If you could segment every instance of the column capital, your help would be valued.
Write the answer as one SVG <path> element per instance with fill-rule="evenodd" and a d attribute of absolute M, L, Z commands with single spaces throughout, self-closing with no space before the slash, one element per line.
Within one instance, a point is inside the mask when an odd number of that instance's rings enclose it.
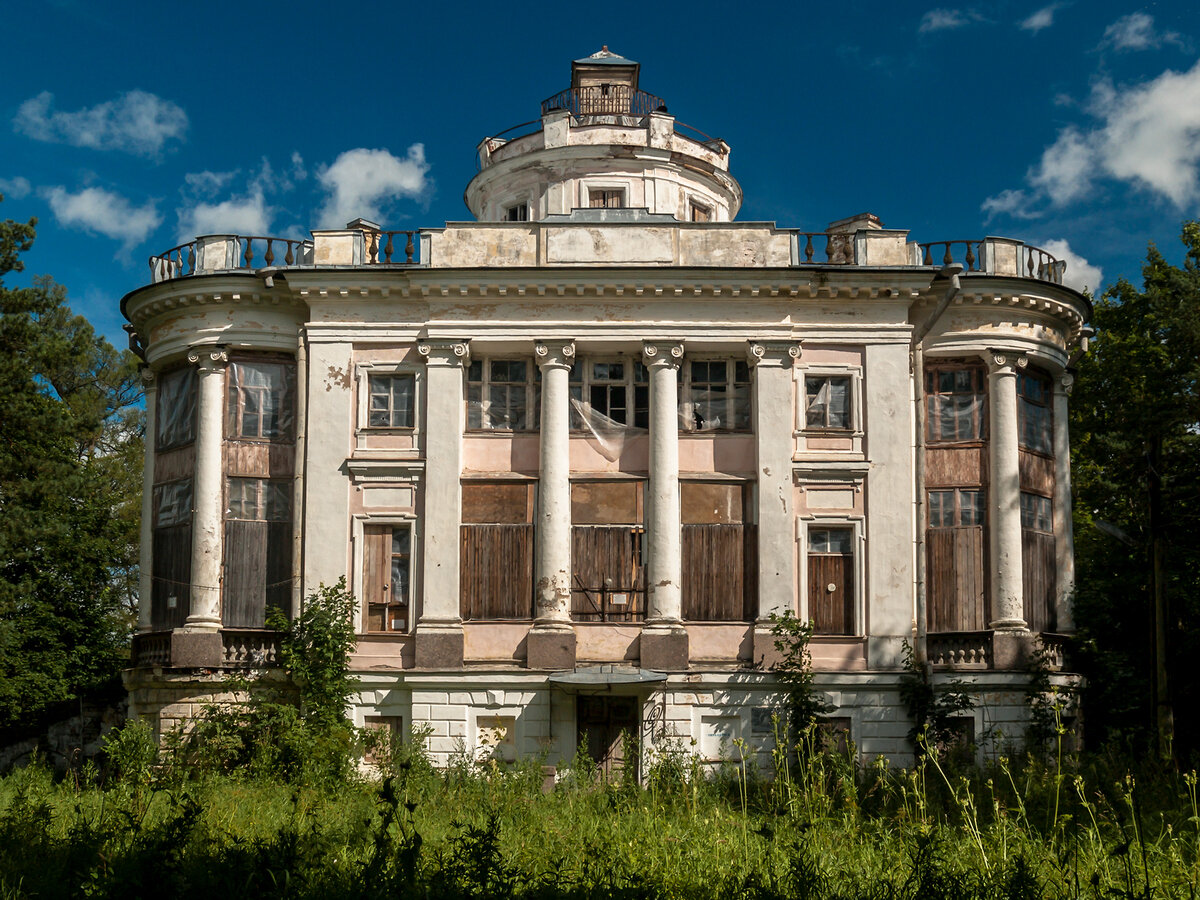
<path fill-rule="evenodd" d="M 673 341 L 658 342 L 654 341 L 645 341 L 642 348 L 644 364 L 648 366 L 678 368 L 682 361 L 684 354 L 683 342 Z"/>
<path fill-rule="evenodd" d="M 554 341 L 536 341 L 534 350 L 536 363 L 541 369 L 559 367 L 569 369 L 573 364 L 576 354 L 575 344 L 573 340 L 558 340 Z"/>
<path fill-rule="evenodd" d="M 761 364 L 790 368 L 802 356 L 802 348 L 800 342 L 790 341 L 752 341 L 747 342 L 747 356 L 750 366 L 757 366 Z"/>
<path fill-rule="evenodd" d="M 139 378 L 147 390 L 154 387 L 157 376 L 157 373 L 147 365 L 142 364 L 139 368 Z"/>
<path fill-rule="evenodd" d="M 1026 368 L 1028 364 L 1028 356 L 1022 352 L 1000 349 L 987 349 L 985 356 L 985 360 L 988 366 L 989 374 L 994 374 L 1006 375 L 1015 374 L 1017 370 Z"/>
<path fill-rule="evenodd" d="M 434 366 L 462 366 L 469 362 L 469 340 L 455 339 L 438 339 L 418 342 L 417 349 L 419 354 L 426 358 L 427 365 Z"/>
<path fill-rule="evenodd" d="M 194 348 L 190 350 L 187 356 L 188 361 L 197 366 L 198 370 L 203 374 L 224 369 L 228 361 L 228 355 L 224 347 L 213 347 L 209 348 Z"/>
<path fill-rule="evenodd" d="M 1071 395 L 1075 381 L 1075 376 L 1069 372 L 1065 372 L 1055 380 L 1057 389 L 1067 396 Z"/>

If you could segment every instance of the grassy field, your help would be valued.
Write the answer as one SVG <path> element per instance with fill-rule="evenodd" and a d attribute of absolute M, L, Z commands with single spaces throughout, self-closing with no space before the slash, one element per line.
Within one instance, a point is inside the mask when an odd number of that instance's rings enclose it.
<path fill-rule="evenodd" d="M 1200 828 L 1195 775 L 1143 770 L 1133 775 L 1115 759 L 1008 762 L 955 770 L 934 761 L 902 773 L 877 765 L 862 768 L 835 754 L 776 760 L 788 777 L 766 779 L 735 763 L 705 773 L 682 749 L 649 762 L 646 783 L 599 784 L 583 759 L 547 793 L 537 762 L 511 769 L 464 759 L 444 773 L 435 772 L 413 748 L 399 748 L 383 780 L 350 779 L 296 787 L 266 778 L 188 777 L 168 766 L 134 771 L 101 787 L 89 776 L 57 783 L 36 765 L 0 780 L 0 897 L 293 897 L 302 898 L 445 897 L 932 898 L 1195 897 L 1200 889 Z"/>

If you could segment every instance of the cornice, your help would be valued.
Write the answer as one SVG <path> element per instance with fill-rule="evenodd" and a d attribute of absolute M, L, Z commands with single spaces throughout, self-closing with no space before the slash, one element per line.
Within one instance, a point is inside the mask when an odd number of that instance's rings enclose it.
<path fill-rule="evenodd" d="M 166 313 L 223 305 L 255 306 L 302 310 L 307 319 L 306 305 L 284 286 L 266 287 L 262 278 L 251 274 L 230 273 L 211 276 L 192 276 L 151 285 L 129 294 L 121 301 L 122 311 L 137 330 L 141 330 L 152 320 Z"/>

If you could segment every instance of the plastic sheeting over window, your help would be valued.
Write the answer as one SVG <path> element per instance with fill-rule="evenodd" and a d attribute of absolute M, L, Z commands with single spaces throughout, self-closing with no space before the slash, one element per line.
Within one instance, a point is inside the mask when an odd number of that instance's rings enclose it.
<path fill-rule="evenodd" d="M 537 410 L 539 391 L 536 379 L 541 373 L 531 362 L 524 360 L 476 360 L 468 367 L 467 390 L 467 428 L 478 430 L 523 431 L 536 429 L 538 422 Z"/>
<path fill-rule="evenodd" d="M 189 524 L 191 520 L 192 504 L 192 483 L 190 479 L 154 486 L 154 514 L 156 527 L 165 527 L 182 524 Z"/>
<path fill-rule="evenodd" d="M 850 409 L 850 378 L 846 376 L 809 376 L 805 378 L 806 392 L 806 424 L 808 428 L 829 429 L 847 429 L 851 428 Z"/>
<path fill-rule="evenodd" d="M 689 363 L 679 413 L 681 430 L 689 432 L 730 431 L 750 431 L 752 426 L 752 407 L 749 368 L 746 362 L 727 360 L 693 360 Z"/>
<path fill-rule="evenodd" d="M 231 362 L 228 368 L 228 433 L 231 438 L 267 439 L 289 441 L 293 435 L 295 398 L 295 367 L 289 363 L 238 360 Z"/>
<path fill-rule="evenodd" d="M 155 440 L 155 449 L 160 451 L 184 445 L 193 441 L 195 437 L 196 399 L 196 370 L 190 366 L 163 374 L 159 380 L 155 412 L 156 429 Z"/>
<path fill-rule="evenodd" d="M 983 440 L 986 411 L 986 398 L 982 369 L 975 367 L 947 367 L 926 370 L 926 391 L 927 439 L 932 442 L 970 442 Z"/>
<path fill-rule="evenodd" d="M 292 482 L 283 480 L 232 477 L 227 480 L 228 500 L 226 519 L 253 521 L 286 521 L 290 520 L 291 492 Z"/>

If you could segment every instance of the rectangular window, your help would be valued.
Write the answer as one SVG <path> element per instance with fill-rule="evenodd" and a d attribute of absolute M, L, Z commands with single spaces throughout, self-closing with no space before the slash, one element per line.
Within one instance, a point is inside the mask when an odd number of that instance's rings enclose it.
<path fill-rule="evenodd" d="M 364 526 L 364 581 L 363 600 L 364 630 L 369 633 L 394 633 L 407 631 L 411 585 L 411 527 L 406 524 Z"/>
<path fill-rule="evenodd" d="M 1057 558 L 1053 519 L 1053 507 L 1051 498 L 1022 491 L 1020 498 L 1022 537 L 1023 616 L 1030 629 L 1036 632 L 1054 631 L 1056 626 Z"/>
<path fill-rule="evenodd" d="M 983 491 L 976 489 L 948 489 L 929 491 L 929 526 L 933 528 L 983 525 L 985 515 Z"/>
<path fill-rule="evenodd" d="M 852 428 L 850 403 L 851 391 L 851 378 L 847 376 L 810 375 L 805 377 L 806 409 L 806 425 L 809 429 L 848 430 Z"/>
<path fill-rule="evenodd" d="M 690 220 L 694 222 L 707 222 L 711 220 L 711 208 L 693 201 L 689 204 Z"/>
<path fill-rule="evenodd" d="M 154 526 L 152 541 L 152 561 L 151 624 L 156 629 L 182 626 L 189 613 L 191 552 L 192 483 L 189 478 L 179 481 L 158 485 L 153 490 Z"/>
<path fill-rule="evenodd" d="M 528 203 L 520 203 L 506 208 L 504 216 L 504 221 L 515 222 L 524 222 L 529 220 L 529 207 Z"/>
<path fill-rule="evenodd" d="M 403 717 L 390 715 L 364 715 L 363 727 L 366 734 L 366 747 L 363 756 L 363 761 L 371 765 L 385 765 L 392 760 L 398 747 L 403 741 Z"/>
<path fill-rule="evenodd" d="M 534 484 L 527 482 L 462 483 L 462 524 L 460 532 L 460 614 L 464 620 L 531 619 L 533 612 L 533 532 Z"/>
<path fill-rule="evenodd" d="M 233 439 L 263 439 L 288 441 L 292 439 L 293 413 L 295 398 L 295 366 L 289 363 L 251 361 L 232 361 L 228 367 L 228 436 Z"/>
<path fill-rule="evenodd" d="M 1021 526 L 1025 529 L 1049 533 L 1053 533 L 1052 502 L 1050 498 L 1028 493 L 1022 492 L 1020 496 Z"/>
<path fill-rule="evenodd" d="M 747 621 L 753 619 L 757 609 L 757 540 L 750 509 L 751 486 L 745 483 L 684 481 L 680 483 L 682 571 L 682 616 L 687 621 Z"/>
<path fill-rule="evenodd" d="M 412 428 L 414 424 L 415 378 L 414 374 L 370 374 L 368 378 L 368 426 L 374 428 Z"/>
<path fill-rule="evenodd" d="M 1022 448 L 1048 455 L 1053 455 L 1052 417 L 1050 405 L 1051 401 L 1051 393 L 1049 380 L 1035 373 L 1021 372 L 1017 378 L 1019 444 Z"/>
<path fill-rule="evenodd" d="M 854 531 L 849 528 L 813 528 L 808 530 L 808 613 L 816 634 L 839 635 L 853 635 L 855 631 L 854 610 Z"/>
<path fill-rule="evenodd" d="M 572 510 L 572 565 L 571 614 L 573 620 L 586 622 L 641 621 L 645 613 L 645 590 L 643 557 L 643 525 L 644 483 L 637 481 L 615 481 L 576 482 L 571 485 Z"/>
<path fill-rule="evenodd" d="M 950 443 L 981 441 L 984 434 L 985 401 L 984 369 L 973 366 L 926 367 L 925 377 L 927 430 L 927 440 L 931 443 Z"/>
<path fill-rule="evenodd" d="M 467 389 L 467 428 L 477 430 L 524 431 L 538 429 L 537 416 L 540 370 L 529 360 L 484 359 L 472 361 L 468 368 Z"/>
<path fill-rule="evenodd" d="M 722 431 L 750 431 L 752 427 L 752 413 L 749 365 L 744 361 L 721 360 L 690 360 L 685 368 L 685 381 L 680 409 L 680 430 L 691 432 Z"/>
<path fill-rule="evenodd" d="M 290 517 L 292 481 L 279 479 L 273 480 L 254 478 L 230 477 L 227 481 L 228 500 L 226 518 L 230 520 L 253 521 L 287 521 Z"/>
<path fill-rule="evenodd" d="M 587 359 L 576 361 L 570 373 L 571 419 L 571 430 L 602 432 L 615 425 L 649 428 L 649 406 L 648 375 L 644 365 L 639 361 L 624 359 L 605 360 Z"/>
<path fill-rule="evenodd" d="M 978 489 L 940 489 L 928 491 L 929 528 L 927 534 L 927 610 L 929 630 L 935 632 L 977 631 L 986 628 L 989 618 L 986 602 L 984 562 L 985 491 Z"/>
<path fill-rule="evenodd" d="M 625 193 L 623 189 L 589 189 L 589 207 L 594 208 L 623 208 L 625 204 Z"/>
<path fill-rule="evenodd" d="M 196 370 L 190 366 L 165 373 L 160 377 L 156 395 L 155 416 L 155 451 L 162 451 L 191 443 L 195 437 L 196 403 Z"/>

